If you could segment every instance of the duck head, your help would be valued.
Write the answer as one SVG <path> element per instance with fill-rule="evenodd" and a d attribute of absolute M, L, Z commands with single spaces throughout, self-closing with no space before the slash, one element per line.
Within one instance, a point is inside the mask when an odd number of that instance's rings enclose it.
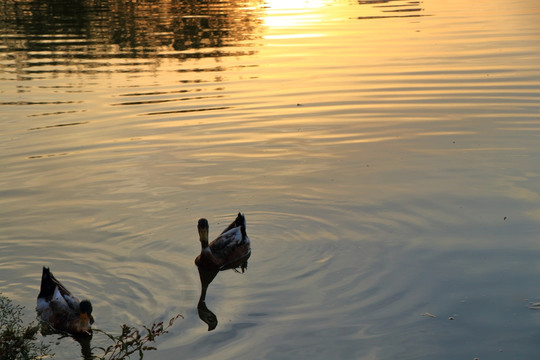
<path fill-rule="evenodd" d="M 208 241 L 209 225 L 207 220 L 203 218 L 200 218 L 198 222 L 198 229 L 201 245 L 203 249 L 207 247 L 208 247 Z"/>
<path fill-rule="evenodd" d="M 92 306 L 89 300 L 82 300 L 79 305 L 79 319 L 77 329 L 80 333 L 89 335 L 93 334 L 90 326 L 94 321 L 92 314 Z"/>

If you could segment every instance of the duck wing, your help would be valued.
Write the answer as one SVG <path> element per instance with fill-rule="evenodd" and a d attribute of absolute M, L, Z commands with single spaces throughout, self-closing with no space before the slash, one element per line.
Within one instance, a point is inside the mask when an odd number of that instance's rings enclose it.
<path fill-rule="evenodd" d="M 227 248 L 234 247 L 241 245 L 246 237 L 243 236 L 241 228 L 237 227 L 238 228 L 233 228 L 223 233 L 209 244 L 211 250 L 214 255 L 216 255 Z"/>

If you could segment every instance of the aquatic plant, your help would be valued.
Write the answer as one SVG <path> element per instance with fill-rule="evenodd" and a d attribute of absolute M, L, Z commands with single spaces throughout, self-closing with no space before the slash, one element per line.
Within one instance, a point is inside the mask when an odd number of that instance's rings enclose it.
<path fill-rule="evenodd" d="M 103 334 L 109 338 L 114 343 L 105 348 L 101 347 L 97 348 L 103 351 L 103 355 L 99 356 L 98 359 L 103 360 L 116 360 L 131 359 L 131 355 L 138 355 L 139 359 L 143 359 L 145 351 L 153 350 L 157 350 L 157 348 L 148 344 L 154 342 L 157 337 L 162 335 L 168 333 L 168 329 L 172 326 L 175 320 L 183 316 L 179 314 L 169 320 L 168 324 L 165 327 L 164 322 L 153 323 L 150 327 L 143 326 L 143 331 L 138 330 L 137 328 L 126 325 L 121 325 L 121 333 L 117 336 L 95 328 L 94 331 Z"/>
<path fill-rule="evenodd" d="M 23 313 L 23 307 L 15 304 L 7 297 L 0 295 L 0 360 L 31 360 L 51 356 L 50 347 L 37 340 L 37 336 L 40 326 L 33 323 L 25 326 L 22 319 Z"/>

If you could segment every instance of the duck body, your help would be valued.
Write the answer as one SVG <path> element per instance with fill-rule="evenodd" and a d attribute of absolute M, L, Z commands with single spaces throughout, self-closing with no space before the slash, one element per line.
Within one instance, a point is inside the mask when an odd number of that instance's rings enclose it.
<path fill-rule="evenodd" d="M 92 306 L 89 300 L 84 300 L 81 301 L 64 287 L 54 276 L 50 271 L 49 268 L 43 267 L 40 291 L 37 300 L 36 310 L 41 320 L 52 326 L 55 330 L 65 332 L 73 335 L 92 336 L 92 331 L 90 326 L 94 321 L 92 314 Z"/>
<path fill-rule="evenodd" d="M 209 228 L 207 219 L 200 219 L 198 223 L 198 228 L 201 244 L 201 253 L 195 260 L 195 264 L 200 268 L 211 271 L 220 271 L 230 269 L 241 269 L 243 273 L 247 267 L 247 261 L 251 254 L 251 249 L 250 240 L 246 232 L 246 222 L 243 214 L 239 213 L 236 218 L 215 240 L 208 244 L 208 232 Z"/>

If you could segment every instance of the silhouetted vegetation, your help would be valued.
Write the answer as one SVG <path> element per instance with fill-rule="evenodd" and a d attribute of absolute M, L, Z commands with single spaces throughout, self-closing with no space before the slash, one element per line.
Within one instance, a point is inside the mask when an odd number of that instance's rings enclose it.
<path fill-rule="evenodd" d="M 23 307 L 16 305 L 8 298 L 0 295 L 0 360 L 26 360 L 37 359 L 44 356 L 51 355 L 49 346 L 48 346 L 37 340 L 37 333 L 39 332 L 40 326 L 32 323 L 28 325 L 24 325 L 22 320 L 23 312 Z"/>
<path fill-rule="evenodd" d="M 175 320 L 183 316 L 177 315 L 169 320 L 168 324 L 165 326 L 163 322 L 154 323 L 149 327 L 143 326 L 144 331 L 142 332 L 135 328 L 124 324 L 121 328 L 122 330 L 119 335 L 113 335 L 98 329 L 94 329 L 95 332 L 101 333 L 108 337 L 113 343 L 106 348 L 100 347 L 103 353 L 98 359 L 107 360 L 113 360 L 130 359 L 133 354 L 139 355 L 139 359 L 143 359 L 144 353 L 146 351 L 158 349 L 154 346 L 148 344 L 154 342 L 157 337 L 167 333 L 167 331 L 173 324 Z"/>

